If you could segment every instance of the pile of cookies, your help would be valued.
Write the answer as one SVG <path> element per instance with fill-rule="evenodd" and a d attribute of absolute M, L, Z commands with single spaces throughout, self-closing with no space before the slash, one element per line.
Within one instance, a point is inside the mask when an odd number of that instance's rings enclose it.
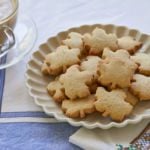
<path fill-rule="evenodd" d="M 53 98 L 56 102 L 60 103 L 62 109 L 67 116 L 73 118 L 81 118 L 96 111 L 101 113 L 100 114 L 105 117 L 109 117 L 115 121 L 122 121 L 128 116 L 132 113 L 134 106 L 140 101 L 146 101 L 150 100 L 150 55 L 143 53 L 135 53 L 142 47 L 142 43 L 132 38 L 133 37 L 126 36 L 119 38 L 114 34 L 110 34 L 106 33 L 103 29 L 99 28 L 95 28 L 92 33 L 88 33 L 82 34 L 74 32 L 69 33 L 68 38 L 62 41 L 62 45 L 56 48 L 56 50 L 48 54 L 45 59 L 42 66 L 42 74 L 50 76 L 55 76 L 55 79 L 48 84 L 47 88 L 48 92 Z"/>

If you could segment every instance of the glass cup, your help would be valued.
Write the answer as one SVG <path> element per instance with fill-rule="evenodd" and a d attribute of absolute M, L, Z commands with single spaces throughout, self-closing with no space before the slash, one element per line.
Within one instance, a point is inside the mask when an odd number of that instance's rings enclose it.
<path fill-rule="evenodd" d="M 34 45 L 37 38 L 37 33 L 36 26 L 32 18 L 23 13 L 23 11 L 19 10 L 19 14 L 18 15 L 19 4 L 18 0 L 0 0 L 0 70 L 3 69 L 7 68 L 15 64 L 24 58 L 26 54 L 30 52 Z"/>
<path fill-rule="evenodd" d="M 18 0 L 1 0 L 0 3 L 0 55 L 3 55 L 3 53 L 9 50 L 15 43 L 15 36 L 13 32 L 13 30 L 16 24 L 18 11 Z"/>

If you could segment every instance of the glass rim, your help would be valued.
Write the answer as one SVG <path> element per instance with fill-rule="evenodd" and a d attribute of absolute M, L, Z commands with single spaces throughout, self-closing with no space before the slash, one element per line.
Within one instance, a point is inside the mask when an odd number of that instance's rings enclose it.
<path fill-rule="evenodd" d="M 0 19 L 0 25 L 6 22 L 12 17 L 15 15 L 18 9 L 19 4 L 18 0 L 13 0 L 15 2 L 15 6 L 11 14 L 5 18 L 4 17 L 1 21 Z M 11 1 L 12 1 L 12 0 L 11 0 Z"/>

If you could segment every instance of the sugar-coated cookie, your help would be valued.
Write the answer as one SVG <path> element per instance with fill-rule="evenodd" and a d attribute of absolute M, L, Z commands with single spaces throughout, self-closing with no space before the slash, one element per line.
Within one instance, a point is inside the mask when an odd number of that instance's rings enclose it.
<path fill-rule="evenodd" d="M 73 100 L 65 99 L 62 103 L 62 109 L 67 116 L 73 118 L 83 118 L 88 114 L 90 114 L 94 112 L 95 110 L 94 104 L 95 100 L 95 97 L 92 95 L 89 96 L 85 98 Z"/>
<path fill-rule="evenodd" d="M 78 65 L 75 65 L 71 66 L 71 67 L 67 69 L 66 73 L 65 73 L 61 75 L 59 81 L 60 79 L 60 81 L 63 85 L 65 90 L 65 94 L 69 97 L 67 98 L 73 99 L 82 98 L 90 95 L 89 85 L 91 85 L 94 79 L 94 77 L 92 73 L 88 71 L 81 71 L 80 72 L 79 67 Z"/>
<path fill-rule="evenodd" d="M 115 89 L 109 92 L 107 91 L 102 87 L 98 87 L 97 91 L 96 92 L 96 99 L 95 106 L 97 111 L 101 112 L 104 117 L 108 116 L 111 117 L 112 120 L 119 121 L 123 121 L 125 117 L 129 116 L 129 115 L 132 111 L 133 107 L 129 103 L 125 101 L 126 95 L 124 91 L 120 89 Z"/>
<path fill-rule="evenodd" d="M 134 82 L 132 82 L 131 86 L 131 90 L 134 94 L 135 96 L 136 94 L 141 101 L 146 100 L 150 100 L 150 77 L 145 76 L 140 74 L 135 74 L 133 77 Z"/>
<path fill-rule="evenodd" d="M 142 43 L 138 41 L 137 41 L 131 37 L 129 36 L 125 36 L 118 39 L 118 45 L 119 49 L 125 49 L 126 50 L 131 54 L 135 53 L 136 51 L 142 47 Z"/>
<path fill-rule="evenodd" d="M 150 75 L 150 55 L 145 53 L 137 53 L 136 55 L 132 56 L 131 57 L 132 60 L 136 62 L 139 66 L 139 68 L 138 68 L 140 73 L 147 75 Z"/>
<path fill-rule="evenodd" d="M 119 59 L 112 59 L 108 60 L 104 60 L 103 62 L 99 63 L 99 68 L 98 72 L 99 76 L 98 79 L 99 83 L 110 88 L 111 89 L 113 89 L 117 87 L 124 88 L 129 87 L 131 83 L 131 80 L 133 76 L 134 72 L 132 67 L 131 67 L 123 61 L 122 61 Z"/>
<path fill-rule="evenodd" d="M 45 61 L 42 67 L 42 70 L 44 74 L 45 72 L 51 75 L 57 75 L 63 72 L 70 66 L 74 64 L 78 64 L 80 61 L 79 57 L 80 55 L 80 50 L 78 48 L 68 49 L 68 47 L 66 46 L 60 46 L 55 50 L 57 51 L 52 52 L 46 56 Z M 45 67 L 47 66 L 47 68 Z M 45 65 L 46 63 L 46 66 Z"/>
<path fill-rule="evenodd" d="M 86 50 L 87 49 L 89 52 L 89 54 L 94 55 L 101 55 L 102 52 L 105 47 L 109 47 L 110 49 L 115 50 L 118 48 L 117 43 L 117 38 L 115 34 L 108 34 L 105 32 L 106 31 L 100 28 L 95 28 L 90 36 L 90 34 L 85 34 L 83 38 L 84 42 L 84 46 Z"/>
<path fill-rule="evenodd" d="M 75 32 L 71 32 L 70 34 L 69 32 L 68 38 L 62 41 L 62 43 L 66 45 L 70 48 L 79 48 L 82 52 L 83 48 L 83 39 L 82 41 L 83 36 L 79 33 Z"/>
<path fill-rule="evenodd" d="M 55 80 L 50 82 L 47 87 L 48 92 L 53 98 L 56 102 L 62 102 L 62 100 L 64 100 L 66 98 L 64 90 L 64 88 L 61 83 L 60 83 L 58 79 L 59 79 L 57 76 Z"/>

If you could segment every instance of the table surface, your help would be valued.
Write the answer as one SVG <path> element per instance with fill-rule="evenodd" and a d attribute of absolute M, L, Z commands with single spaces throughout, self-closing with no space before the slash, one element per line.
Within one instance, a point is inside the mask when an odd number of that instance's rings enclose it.
<path fill-rule="evenodd" d="M 49 37 L 55 35 L 59 32 L 67 29 L 71 27 L 78 26 L 84 24 L 92 24 L 96 23 L 124 25 L 132 28 L 136 28 L 145 33 L 150 33 L 150 29 L 149 27 L 150 23 L 149 19 L 150 15 L 149 11 L 150 1 L 146 0 L 145 1 L 127 0 L 122 1 L 118 0 L 104 0 L 106 1 L 99 0 L 95 0 L 91 1 L 83 0 L 46 0 L 39 1 L 35 0 L 20 0 L 20 8 L 19 13 L 25 13 L 32 17 L 36 24 L 38 31 L 38 36 L 37 41 L 31 53 L 26 57 L 30 57 L 33 51 L 35 51 L 41 43 L 45 42 Z M 69 136 L 75 132 L 79 128 L 72 127 L 66 123 L 59 123 L 59 128 L 57 123 L 48 124 L 42 123 L 4 123 L 0 125 L 0 150 L 27 150 L 34 149 L 41 150 L 56 149 L 60 150 L 75 149 L 80 149 L 73 145 L 68 142 Z M 25 60 L 28 61 L 28 59 Z"/>

